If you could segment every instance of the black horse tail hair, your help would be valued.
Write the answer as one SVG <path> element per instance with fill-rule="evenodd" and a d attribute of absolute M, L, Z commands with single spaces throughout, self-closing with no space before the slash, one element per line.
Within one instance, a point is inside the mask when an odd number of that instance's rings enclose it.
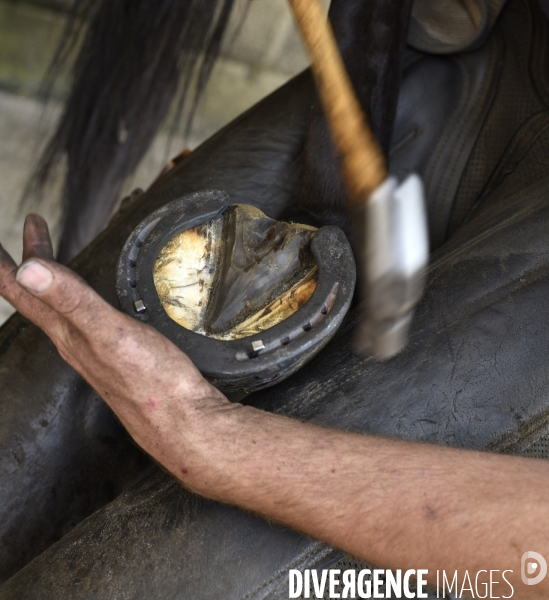
<path fill-rule="evenodd" d="M 177 120 L 184 118 L 188 128 L 219 51 L 228 20 L 235 0 L 75 0 L 60 44 L 45 80 L 45 94 L 49 93 L 57 76 L 79 40 L 84 38 L 74 64 L 72 88 L 56 130 L 42 155 L 27 189 L 27 195 L 42 189 L 54 167 L 64 155 L 67 159 L 67 172 L 63 193 L 64 221 L 58 257 L 65 263 L 100 232 L 110 217 L 124 181 L 137 167 L 177 96 Z"/>

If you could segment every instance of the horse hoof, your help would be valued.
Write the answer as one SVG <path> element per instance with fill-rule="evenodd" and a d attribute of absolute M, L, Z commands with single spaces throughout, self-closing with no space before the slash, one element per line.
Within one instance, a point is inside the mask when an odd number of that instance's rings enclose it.
<path fill-rule="evenodd" d="M 247 392 L 271 385 L 289 376 L 321 350 L 337 330 L 350 305 L 355 283 L 355 267 L 351 249 L 343 232 L 335 227 L 314 228 L 310 226 L 276 221 L 250 205 L 229 205 L 228 195 L 218 191 L 204 191 L 170 202 L 144 219 L 127 240 L 120 256 L 117 273 L 117 288 L 122 309 L 135 317 L 148 322 L 180 347 L 213 384 L 227 392 Z"/>

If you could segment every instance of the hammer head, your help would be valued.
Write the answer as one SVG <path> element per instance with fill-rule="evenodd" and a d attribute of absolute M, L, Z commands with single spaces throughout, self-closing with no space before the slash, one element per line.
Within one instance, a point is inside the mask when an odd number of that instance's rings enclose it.
<path fill-rule="evenodd" d="M 354 242 L 363 314 L 356 341 L 358 352 L 371 354 L 380 359 L 388 358 L 398 353 L 406 345 L 407 333 L 414 309 L 423 292 L 429 252 L 428 232 L 422 180 L 413 173 L 400 184 L 395 177 L 388 177 L 359 209 L 354 220 Z"/>

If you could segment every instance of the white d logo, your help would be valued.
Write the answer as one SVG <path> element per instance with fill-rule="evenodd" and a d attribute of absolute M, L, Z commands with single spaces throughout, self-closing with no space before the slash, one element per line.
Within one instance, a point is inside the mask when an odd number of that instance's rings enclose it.
<path fill-rule="evenodd" d="M 521 573 L 522 581 L 527 585 L 535 585 L 543 581 L 547 574 L 548 568 L 546 560 L 537 552 L 530 551 L 523 554 L 521 562 Z"/>

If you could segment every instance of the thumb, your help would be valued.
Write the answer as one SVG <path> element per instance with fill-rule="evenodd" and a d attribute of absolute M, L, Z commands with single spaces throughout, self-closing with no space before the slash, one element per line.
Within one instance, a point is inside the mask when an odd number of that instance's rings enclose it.
<path fill-rule="evenodd" d="M 17 271 L 16 282 L 55 311 L 63 316 L 81 330 L 85 331 L 96 323 L 98 319 L 110 317 L 112 320 L 112 313 L 116 311 L 104 300 L 82 279 L 69 269 L 51 260 L 33 258 L 24 262 Z"/>
<path fill-rule="evenodd" d="M 16 281 L 32 294 L 39 294 L 45 292 L 49 289 L 53 282 L 54 277 L 52 271 L 45 265 L 37 260 L 33 259 L 25 262 L 18 268 L 16 275 Z"/>

